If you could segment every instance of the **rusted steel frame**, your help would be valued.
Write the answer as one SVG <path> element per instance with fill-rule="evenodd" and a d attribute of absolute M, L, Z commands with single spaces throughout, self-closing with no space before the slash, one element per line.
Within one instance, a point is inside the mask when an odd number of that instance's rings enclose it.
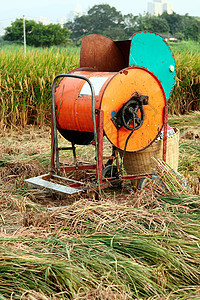
<path fill-rule="evenodd" d="M 46 180 L 47 181 L 51 179 L 59 179 L 65 181 L 72 182 L 66 186 L 77 188 L 81 187 L 82 189 L 85 184 L 86 183 L 82 182 L 69 178 L 60 176 L 53 174 L 49 173 L 41 176 L 39 176 L 42 180 Z M 85 188 L 86 190 L 89 188 Z"/>
<path fill-rule="evenodd" d="M 83 170 L 89 170 L 96 169 L 96 164 L 91 164 L 93 165 L 78 165 L 77 167 L 75 166 L 71 166 L 61 167 L 60 169 L 61 173 L 63 171 L 68 171 Z"/>
<path fill-rule="evenodd" d="M 152 177 L 152 174 L 144 174 L 142 175 L 126 175 L 122 176 L 122 178 L 120 179 L 125 180 L 140 179 L 147 177 L 150 178 Z"/>
<path fill-rule="evenodd" d="M 38 177 L 40 177 L 44 180 L 48 180 L 48 179 L 52 178 L 52 174 L 51 173 L 47 173 L 49 174 L 45 174 Z"/>
<path fill-rule="evenodd" d="M 73 147 L 60 147 L 56 150 L 60 151 L 69 150 L 73 150 Z"/>
<path fill-rule="evenodd" d="M 76 154 L 76 148 L 74 143 L 72 141 L 71 145 L 73 146 L 69 147 L 60 147 L 55 150 L 60 151 L 72 150 L 73 152 L 74 163 L 76 167 L 78 166 Z"/>
<path fill-rule="evenodd" d="M 78 165 L 76 154 L 76 148 L 74 142 L 70 143 L 72 144 L 72 149 L 73 153 L 74 163 L 77 169 Z"/>
<path fill-rule="evenodd" d="M 52 173 L 51 178 L 54 178 L 66 181 L 71 182 L 82 185 L 86 184 L 82 182 L 77 180 L 65 177 L 60 176 L 53 174 Z"/>
<path fill-rule="evenodd" d="M 141 179 L 146 177 L 151 178 L 152 176 L 152 174 L 145 174 L 141 175 L 125 175 L 120 178 L 120 180 L 115 178 L 115 177 L 104 178 L 103 177 L 102 182 L 106 182 L 108 181 L 112 182 L 113 181 L 128 180 L 137 179 Z"/>
<path fill-rule="evenodd" d="M 53 111 L 51 108 L 51 171 L 52 173 L 55 169 L 55 154 L 54 139 L 54 135 L 53 120 Z"/>
<path fill-rule="evenodd" d="M 163 144 L 163 161 L 166 162 L 167 145 L 167 130 L 168 114 L 168 106 L 166 105 L 164 109 L 164 129 Z"/>
<path fill-rule="evenodd" d="M 52 179 L 54 178 L 62 180 L 71 182 L 76 183 L 83 185 L 84 185 L 84 183 L 70 178 L 59 176 L 51 173 L 47 173 L 49 174 L 46 174 L 39 176 L 41 179 L 46 180 Z"/>
<path fill-rule="evenodd" d="M 102 110 L 98 109 L 96 113 L 97 115 L 97 153 L 98 167 L 96 170 L 96 177 L 98 181 L 99 179 L 99 184 L 103 183 L 102 182 L 103 163 L 103 127 L 104 113 Z"/>

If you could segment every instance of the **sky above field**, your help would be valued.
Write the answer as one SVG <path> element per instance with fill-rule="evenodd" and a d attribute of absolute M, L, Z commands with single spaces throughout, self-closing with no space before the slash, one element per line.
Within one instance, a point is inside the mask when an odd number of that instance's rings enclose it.
<path fill-rule="evenodd" d="M 3 34 L 3 28 L 10 25 L 17 18 L 21 18 L 24 14 L 27 19 L 33 19 L 36 21 L 41 20 L 54 23 L 58 22 L 61 18 L 65 19 L 70 17 L 73 11 L 80 11 L 87 12 L 89 8 L 96 4 L 108 4 L 115 7 L 124 14 L 133 13 L 134 15 L 143 14 L 147 11 L 147 3 L 154 0 L 89 0 L 36 0 L 32 1 L 22 0 L 0 0 L 0 34 Z M 200 0 L 167 0 L 173 4 L 173 10 L 177 13 L 183 15 L 187 13 L 191 16 L 200 16 Z"/>

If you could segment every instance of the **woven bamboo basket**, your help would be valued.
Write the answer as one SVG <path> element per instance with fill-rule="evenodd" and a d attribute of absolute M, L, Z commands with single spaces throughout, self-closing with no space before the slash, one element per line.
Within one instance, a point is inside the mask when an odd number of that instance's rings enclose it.
<path fill-rule="evenodd" d="M 123 162 L 125 170 L 129 175 L 138 175 L 151 174 L 153 169 L 155 168 L 155 161 L 151 158 L 162 159 L 163 157 L 163 139 L 154 141 L 150 146 L 143 150 L 138 152 L 126 152 L 124 158 L 124 162 Z M 167 142 L 166 163 L 176 171 L 177 171 L 178 167 L 179 147 L 179 129 L 174 128 L 175 133 L 167 138 Z M 138 186 L 140 180 L 132 180 L 132 185 Z M 121 157 L 123 152 L 120 149 L 119 153 Z"/>

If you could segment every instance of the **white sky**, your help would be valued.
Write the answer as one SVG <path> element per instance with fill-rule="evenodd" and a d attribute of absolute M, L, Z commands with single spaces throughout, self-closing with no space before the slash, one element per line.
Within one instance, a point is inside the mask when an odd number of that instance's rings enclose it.
<path fill-rule="evenodd" d="M 71 11 L 74 11 L 78 6 L 81 10 L 86 12 L 90 8 L 96 4 L 108 4 L 111 6 L 113 6 L 124 14 L 133 13 L 134 15 L 143 14 L 147 11 L 147 3 L 153 0 L 35 0 L 31 1 L 27 0 L 0 0 L 0 34 L 2 34 L 2 29 L 5 27 L 10 25 L 17 18 L 21 18 L 24 14 L 28 19 L 33 19 L 37 21 L 39 17 L 45 17 L 49 19 L 52 23 L 56 23 L 60 17 L 68 17 Z M 183 15 L 187 13 L 191 16 L 200 16 L 200 0 L 167 0 L 173 4 L 173 10 L 177 13 Z"/>

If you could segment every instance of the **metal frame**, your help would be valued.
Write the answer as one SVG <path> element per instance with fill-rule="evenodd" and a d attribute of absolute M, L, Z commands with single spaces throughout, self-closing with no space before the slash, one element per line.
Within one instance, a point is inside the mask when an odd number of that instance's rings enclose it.
<path fill-rule="evenodd" d="M 107 178 L 103 178 L 103 140 L 104 130 L 103 126 L 104 120 L 104 113 L 101 109 L 95 110 L 95 95 L 93 86 L 89 79 L 83 76 L 71 74 L 62 74 L 55 77 L 52 87 L 52 99 L 51 122 L 51 169 L 50 173 L 40 176 L 32 178 L 26 180 L 28 183 L 44 189 L 48 189 L 52 192 L 71 195 L 75 194 L 91 192 L 92 191 L 96 192 L 98 198 L 101 193 L 101 190 L 110 186 L 115 183 L 119 183 L 126 180 L 139 179 L 146 177 L 152 177 L 152 174 L 134 175 L 121 175 L 120 178 L 113 177 Z M 78 165 L 76 157 L 76 149 L 74 144 L 70 147 L 64 147 L 60 148 L 58 147 L 57 124 L 56 119 L 55 96 L 55 89 L 57 80 L 64 77 L 72 77 L 84 80 L 89 84 L 91 90 L 92 100 L 92 116 L 95 147 L 95 152 L 96 164 L 92 164 Z M 60 176 L 60 172 L 64 171 L 91 170 L 96 170 L 96 182 L 89 187 L 85 183 L 65 177 Z M 72 150 L 74 159 L 74 166 L 70 166 L 60 167 L 59 156 L 59 150 Z M 163 160 L 166 161 L 167 137 L 167 131 L 168 109 L 167 104 L 164 109 L 164 123 L 163 152 Z M 113 163 L 115 159 L 117 162 L 117 167 L 119 170 L 119 165 L 115 150 L 113 146 L 113 155 L 108 159 Z M 53 182 L 51 182 L 56 180 L 60 180 L 68 183 L 68 186 Z"/>
<path fill-rule="evenodd" d="M 92 164 L 82 165 L 78 166 L 76 160 L 76 166 L 69 166 L 62 168 L 58 169 L 61 171 L 83 170 L 96 169 L 96 177 L 97 181 L 101 186 L 102 184 L 101 188 L 103 188 L 103 183 L 108 182 L 106 183 L 110 182 L 110 185 L 118 180 L 114 177 L 108 178 L 103 178 L 102 174 L 103 172 L 103 139 L 104 129 L 103 131 L 104 112 L 99 109 L 94 112 L 95 113 L 97 117 L 96 128 L 97 136 L 96 143 L 95 143 L 97 155 L 96 160 L 97 160 L 97 164 Z M 166 105 L 164 109 L 164 122 L 163 124 L 164 128 L 163 149 L 163 159 L 166 163 L 167 136 L 167 130 L 168 110 L 168 106 Z M 120 180 L 143 179 L 141 178 L 148 177 L 152 177 L 152 174 L 144 174 L 142 175 L 125 175 L 121 176 Z M 74 154 L 75 148 L 57 148 L 57 150 L 68 150 L 72 149 Z M 55 168 L 55 164 L 54 163 L 50 166 L 52 167 L 52 172 L 54 172 Z M 54 152 L 52 152 L 52 161 L 54 161 L 53 156 L 54 156 Z M 113 162 L 116 158 L 117 157 L 112 156 L 112 157 Z"/>
<path fill-rule="evenodd" d="M 99 110 L 95 110 L 95 95 L 94 88 L 90 80 L 83 76 L 72 74 L 61 74 L 56 76 L 53 82 L 52 89 L 52 99 L 51 122 L 51 174 L 55 173 L 59 175 L 61 170 L 62 171 L 83 170 L 96 169 L 97 190 L 98 188 L 101 193 L 102 183 L 103 159 L 103 111 Z M 55 97 L 55 89 L 57 80 L 64 77 L 71 77 L 84 80 L 89 84 L 91 90 L 92 106 L 92 115 L 93 129 L 95 145 L 95 154 L 96 164 L 91 164 L 83 165 L 79 166 L 77 163 L 76 156 L 75 146 L 72 142 L 72 147 L 62 148 L 58 148 L 57 127 L 56 120 Z M 72 150 L 74 159 L 75 166 L 68 166 L 60 169 L 59 156 L 59 150 Z M 96 122 L 96 114 L 97 116 L 97 125 Z M 56 165 L 55 162 L 55 157 L 56 159 Z M 63 179 L 65 178 L 59 177 Z"/>
<path fill-rule="evenodd" d="M 56 84 L 58 79 L 66 77 L 70 77 L 84 80 L 85 81 L 89 84 L 91 90 L 92 100 L 92 115 L 93 127 L 94 139 L 97 144 L 96 118 L 95 120 L 95 95 L 93 86 L 90 80 L 87 78 L 83 76 L 72 74 L 60 74 L 55 77 L 52 86 L 52 96 L 51 117 L 51 152 L 52 150 L 51 159 L 51 172 L 55 171 L 56 168 L 56 173 L 58 174 L 60 173 L 59 152 L 61 150 L 66 150 L 58 147 L 57 128 L 56 116 L 55 99 L 55 90 Z M 74 156 L 74 160 L 76 161 L 75 148 L 74 144 L 72 142 L 72 148 Z M 56 158 L 56 167 L 55 164 L 55 156 Z"/>

